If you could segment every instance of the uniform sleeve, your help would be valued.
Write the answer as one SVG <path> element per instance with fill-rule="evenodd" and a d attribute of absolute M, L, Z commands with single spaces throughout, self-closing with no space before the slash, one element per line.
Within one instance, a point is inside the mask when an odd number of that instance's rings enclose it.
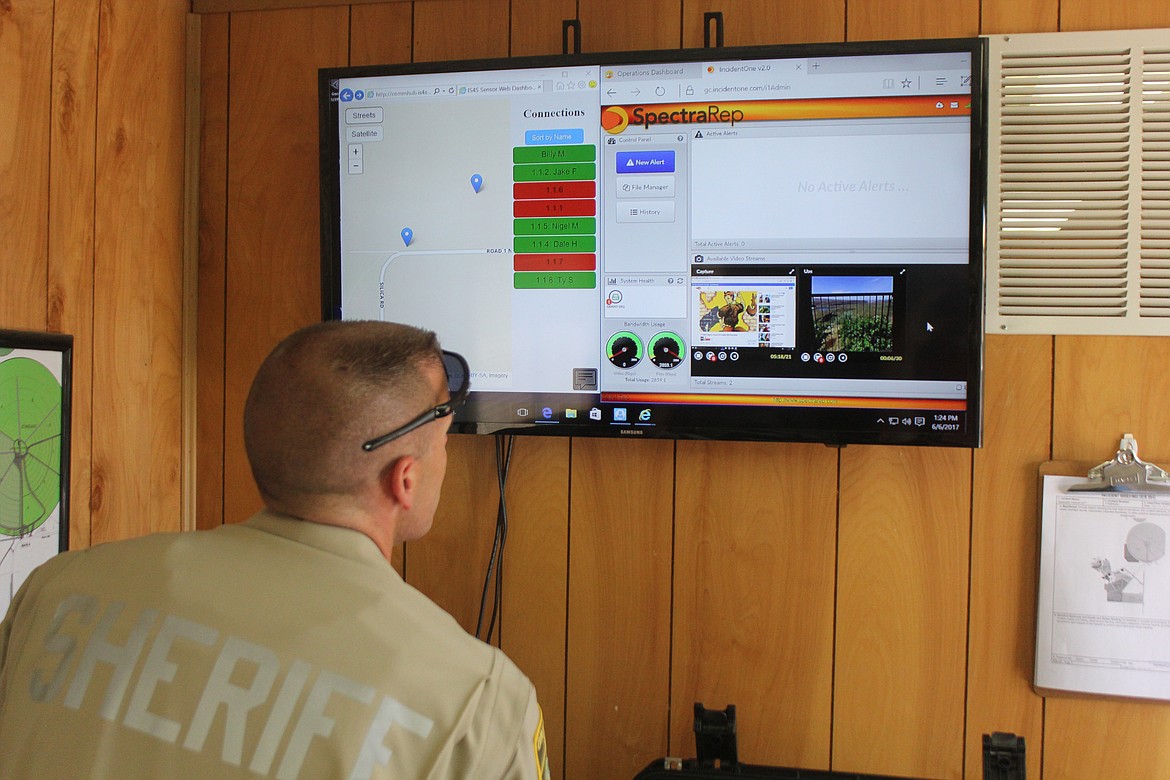
<path fill-rule="evenodd" d="M 528 702 L 522 726 L 512 759 L 500 780 L 551 780 L 551 776 L 542 711 L 537 702 L 535 690 L 530 687 Z"/>

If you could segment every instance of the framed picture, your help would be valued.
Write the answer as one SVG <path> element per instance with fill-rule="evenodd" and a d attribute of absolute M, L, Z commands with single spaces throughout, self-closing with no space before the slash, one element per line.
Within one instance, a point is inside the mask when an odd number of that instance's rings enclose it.
<path fill-rule="evenodd" d="M 68 547 L 72 336 L 48 333 L 0 330 L 0 614 L 5 613 L 17 590 L 34 568 Z"/>

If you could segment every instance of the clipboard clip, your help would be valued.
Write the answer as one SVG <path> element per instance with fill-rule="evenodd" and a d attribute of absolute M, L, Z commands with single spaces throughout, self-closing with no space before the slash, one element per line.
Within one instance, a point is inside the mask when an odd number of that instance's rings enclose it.
<path fill-rule="evenodd" d="M 1090 469 L 1087 475 L 1088 481 L 1070 486 L 1069 491 L 1112 492 L 1144 492 L 1155 493 L 1170 492 L 1170 474 L 1158 466 L 1141 461 L 1138 457 L 1138 445 L 1132 434 L 1127 433 L 1123 437 L 1114 458 Z"/>

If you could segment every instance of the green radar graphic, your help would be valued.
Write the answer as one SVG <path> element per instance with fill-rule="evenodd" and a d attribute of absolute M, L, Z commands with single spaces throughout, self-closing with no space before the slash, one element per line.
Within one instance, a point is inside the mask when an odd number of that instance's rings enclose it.
<path fill-rule="evenodd" d="M 20 537 L 32 533 L 49 517 L 60 501 L 62 420 L 62 387 L 49 369 L 32 359 L 17 357 L 0 362 L 0 537 Z"/>

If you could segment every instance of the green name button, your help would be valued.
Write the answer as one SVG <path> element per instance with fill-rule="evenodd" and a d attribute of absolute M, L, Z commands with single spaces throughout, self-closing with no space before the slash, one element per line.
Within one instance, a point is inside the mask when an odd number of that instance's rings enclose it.
<path fill-rule="evenodd" d="M 596 287 L 596 272 L 555 272 L 551 273 L 539 272 L 515 272 L 514 277 L 514 289 L 592 289 Z"/>
<path fill-rule="evenodd" d="M 550 163 L 593 162 L 596 158 L 596 148 L 592 145 L 568 145 L 564 146 L 550 146 L 514 147 L 513 163 Z"/>
<path fill-rule="evenodd" d="M 587 234 L 596 232 L 596 217 L 578 217 L 576 218 L 522 218 L 514 220 L 514 235 L 563 234 Z"/>
<path fill-rule="evenodd" d="M 515 236 L 514 241 L 514 250 L 515 254 L 536 253 L 563 252 L 576 253 L 596 251 L 596 235 L 555 235 L 553 236 Z"/>
<path fill-rule="evenodd" d="M 594 180 L 596 176 L 596 164 L 591 162 L 580 162 L 576 163 L 520 164 L 514 165 L 514 182 L 573 180 Z"/>

